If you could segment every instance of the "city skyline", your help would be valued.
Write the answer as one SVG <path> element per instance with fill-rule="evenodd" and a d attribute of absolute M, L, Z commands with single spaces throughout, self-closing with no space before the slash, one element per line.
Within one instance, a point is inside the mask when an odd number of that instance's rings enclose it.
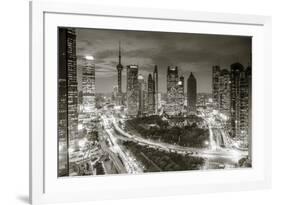
<path fill-rule="evenodd" d="M 82 28 L 76 29 L 77 37 L 77 62 L 78 90 L 81 90 L 82 67 L 83 58 L 88 55 L 93 56 L 96 70 L 96 93 L 112 93 L 113 86 L 118 85 L 117 78 L 116 68 L 119 58 L 119 42 L 121 42 L 121 49 L 123 70 L 122 75 L 122 90 L 126 92 L 126 74 L 125 70 L 127 65 L 135 64 L 139 66 L 139 71 L 147 80 L 149 73 L 153 72 L 155 64 L 158 66 L 159 78 L 159 93 L 166 93 L 166 72 L 168 66 L 177 66 L 179 70 L 179 75 L 183 75 L 186 80 L 192 71 L 195 74 L 198 82 L 198 93 L 212 93 L 212 65 L 220 65 L 221 68 L 230 69 L 230 65 L 234 62 L 240 62 L 246 67 L 251 63 L 251 37 L 200 34 L 178 33 L 155 32 L 110 30 L 100 29 L 87 29 Z"/>
<path fill-rule="evenodd" d="M 149 32 L 134 41 L 144 43 L 138 45 L 148 47 L 145 41 L 149 40 L 156 41 L 156 37 L 164 39 L 166 44 L 173 45 L 177 43 L 164 59 L 160 41 L 158 54 L 151 48 L 144 53 L 145 48 L 133 44 L 134 48 L 137 52 L 130 54 L 136 59 L 128 64 L 125 59 L 130 59 L 130 55 L 124 57 L 119 40 L 116 55 L 117 61 L 110 62 L 108 53 L 102 57 L 98 52 L 94 54 L 86 53 L 82 54 L 82 50 L 86 51 L 90 44 L 83 49 L 78 46 L 79 42 L 77 29 L 69 28 L 60 28 L 58 35 L 59 40 L 58 57 L 58 161 L 58 177 L 115 174 L 194 170 L 246 168 L 252 167 L 252 131 L 251 119 L 252 99 L 252 68 L 250 58 L 249 36 L 241 53 L 248 54 L 242 59 L 250 61 L 248 65 L 244 66 L 242 61 L 226 58 L 229 54 L 229 38 L 234 42 L 233 37 L 224 36 L 225 50 L 211 52 L 213 43 L 218 44 L 217 50 L 221 47 L 219 43 L 222 37 L 216 36 L 217 42 L 209 42 L 213 35 L 197 35 L 198 45 L 194 40 L 186 47 L 179 48 L 190 35 L 184 34 L 184 38 L 175 33 L 153 33 Z M 210 55 L 222 57 L 222 53 L 226 53 L 224 62 L 232 61 L 229 67 L 213 63 L 213 59 Z M 180 69 L 182 64 L 190 65 L 191 62 L 197 62 L 195 71 L 188 69 Z M 200 66 L 207 62 L 212 64 L 208 70 Z M 207 79 L 203 80 L 203 73 L 208 74 L 209 83 Z M 172 58 L 176 63 L 165 66 Z M 109 82 L 105 79 L 111 75 L 114 79 Z M 144 64 L 147 59 L 155 64 Z M 105 92 L 99 91 L 98 86 L 102 86 Z M 188 52 L 193 58 L 185 58 Z M 175 34 L 178 41 L 172 42 Z M 156 63 L 155 59 L 161 59 L 160 63 Z M 101 42 L 106 39 L 95 39 Z M 111 64 L 115 66 L 112 72 Z M 208 50 L 202 51 L 203 47 Z"/>

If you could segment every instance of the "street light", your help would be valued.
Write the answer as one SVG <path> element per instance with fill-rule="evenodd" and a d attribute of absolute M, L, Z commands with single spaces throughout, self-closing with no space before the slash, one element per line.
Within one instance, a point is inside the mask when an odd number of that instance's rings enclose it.
<path fill-rule="evenodd" d="M 85 58 L 86 60 L 90 60 L 90 61 L 94 60 L 94 57 L 90 55 L 86 55 Z"/>

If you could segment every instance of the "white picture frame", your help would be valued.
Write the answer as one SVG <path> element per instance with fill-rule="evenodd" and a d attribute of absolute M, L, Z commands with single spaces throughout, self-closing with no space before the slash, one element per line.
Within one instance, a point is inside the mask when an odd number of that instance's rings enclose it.
<path fill-rule="evenodd" d="M 236 191 L 254 189 L 267 188 L 271 187 L 271 108 L 271 92 L 271 18 L 262 16 L 214 13 L 202 12 L 193 12 L 181 10 L 172 10 L 114 7 L 108 7 L 88 4 L 39 1 L 30 2 L 30 203 L 39 204 L 54 202 L 69 202 L 136 197 L 171 195 L 228 191 Z M 57 147 L 54 140 L 56 136 L 56 99 L 56 64 L 56 38 L 57 33 L 53 33 L 58 26 L 97 28 L 126 29 L 161 31 L 169 31 L 217 34 L 240 35 L 253 36 L 253 151 L 253 168 L 245 170 L 225 170 L 158 173 L 131 176 L 127 175 L 98 177 L 82 177 L 67 179 L 58 179 L 54 173 L 57 171 L 54 159 Z"/>

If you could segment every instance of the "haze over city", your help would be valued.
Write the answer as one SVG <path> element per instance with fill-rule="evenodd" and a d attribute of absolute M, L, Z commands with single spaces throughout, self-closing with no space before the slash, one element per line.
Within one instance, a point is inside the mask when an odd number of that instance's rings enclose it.
<path fill-rule="evenodd" d="M 141 73 L 147 78 L 148 74 L 154 71 L 154 65 L 158 65 L 159 79 L 159 92 L 167 92 L 166 78 L 168 66 L 178 66 L 180 75 L 183 75 L 186 79 L 192 71 L 196 77 L 198 85 L 197 90 L 200 93 L 212 93 L 212 65 L 218 65 L 222 68 L 229 69 L 232 62 L 239 62 L 245 66 L 250 65 L 251 53 L 251 37 L 235 36 L 197 34 L 156 32 L 134 31 L 95 29 L 88 29 L 80 28 L 76 29 L 77 37 L 76 41 L 77 45 L 76 52 L 77 52 L 78 78 L 78 89 L 81 90 L 81 69 L 82 65 L 81 60 L 87 55 L 93 55 L 95 60 L 96 84 L 96 93 L 110 93 L 113 89 L 113 85 L 117 85 L 116 70 L 116 65 L 118 62 L 118 43 L 121 42 L 122 63 L 124 66 L 132 64 L 137 64 Z M 122 72 L 122 90 L 126 90 L 126 72 Z"/>

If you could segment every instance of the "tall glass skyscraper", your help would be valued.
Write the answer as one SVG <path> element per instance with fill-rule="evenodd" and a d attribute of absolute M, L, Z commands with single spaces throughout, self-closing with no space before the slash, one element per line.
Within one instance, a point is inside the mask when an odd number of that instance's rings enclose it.
<path fill-rule="evenodd" d="M 140 117 L 144 116 L 145 112 L 145 102 L 146 98 L 145 93 L 146 92 L 145 89 L 146 89 L 145 85 L 145 81 L 143 75 L 139 74 L 138 76 L 139 92 L 139 105 L 138 116 L 140 116 Z"/>
<path fill-rule="evenodd" d="M 59 163 L 59 176 L 69 175 L 69 154 L 68 149 L 70 142 L 78 137 L 78 100 L 77 77 L 77 69 L 76 46 L 76 34 L 74 29 L 63 28 L 59 28 L 58 36 L 59 40 L 59 53 L 58 60 L 59 58 L 58 77 L 58 106 L 59 110 L 58 119 L 58 132 L 60 136 L 60 139 L 66 143 L 66 160 L 63 161 L 67 164 L 64 164 Z M 63 156 L 59 152 L 59 159 Z"/>
<path fill-rule="evenodd" d="M 139 105 L 138 107 L 139 99 L 138 101 L 139 96 L 139 92 L 138 85 L 139 87 L 138 80 L 138 66 L 136 65 L 128 65 L 127 68 L 127 110 L 129 116 L 137 116 Z"/>
<path fill-rule="evenodd" d="M 153 93 L 154 97 L 154 110 L 156 111 L 154 111 L 156 115 L 158 112 L 159 106 L 158 91 L 158 69 L 157 65 L 155 65 L 153 75 L 154 89 L 153 87 L 154 95 Z"/>
<path fill-rule="evenodd" d="M 189 114 L 196 113 L 196 109 L 197 95 L 197 83 L 195 77 L 192 72 L 191 73 L 187 81 L 187 90 L 188 106 L 188 112 Z"/>
<path fill-rule="evenodd" d="M 215 107 L 215 109 L 219 109 L 219 93 L 220 81 L 219 83 L 220 75 L 220 66 L 216 65 L 212 67 L 212 96 Z"/>
<path fill-rule="evenodd" d="M 233 137 L 242 139 L 243 140 L 247 140 L 248 136 L 249 122 L 249 112 L 250 106 L 249 108 L 250 87 L 249 79 L 251 79 L 251 72 L 245 70 L 243 65 L 239 63 L 235 63 L 231 65 L 231 88 L 230 92 L 231 102 L 231 133 Z"/>
<path fill-rule="evenodd" d="M 82 69 L 82 82 L 83 102 L 83 112 L 86 113 L 90 114 L 94 114 L 95 110 L 95 103 L 96 105 L 95 98 L 95 67 L 93 59 L 84 59 L 84 65 Z"/>
<path fill-rule="evenodd" d="M 148 77 L 148 114 L 154 114 L 155 110 L 155 99 L 154 96 L 155 98 L 154 93 L 155 95 L 154 87 L 155 89 L 154 84 L 154 82 L 151 74 L 149 74 Z"/>
<path fill-rule="evenodd" d="M 168 66 L 167 73 L 167 101 L 165 107 L 165 112 L 169 115 L 174 115 L 180 112 L 178 104 L 178 80 L 179 82 L 178 75 L 178 67 L 172 67 Z"/>

